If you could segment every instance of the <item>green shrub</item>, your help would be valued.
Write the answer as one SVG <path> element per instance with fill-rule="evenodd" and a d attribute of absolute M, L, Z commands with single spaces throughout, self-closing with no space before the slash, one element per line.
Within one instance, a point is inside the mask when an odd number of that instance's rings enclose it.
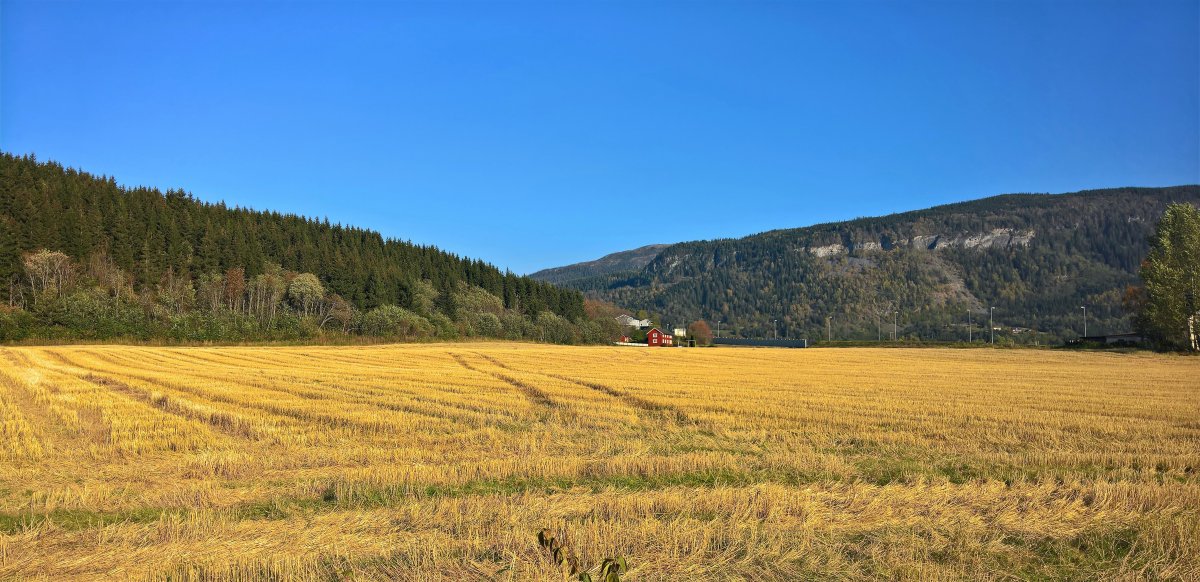
<path fill-rule="evenodd" d="M 413 312 L 394 305 L 385 305 L 369 311 L 362 316 L 360 325 L 363 333 L 369 335 L 410 338 L 415 337 L 428 337 L 433 335 L 435 331 L 434 325 L 427 319 Z"/>

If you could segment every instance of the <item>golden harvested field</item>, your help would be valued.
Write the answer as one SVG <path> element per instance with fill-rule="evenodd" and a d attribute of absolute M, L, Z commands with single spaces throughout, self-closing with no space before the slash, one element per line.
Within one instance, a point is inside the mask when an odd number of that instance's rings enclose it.
<path fill-rule="evenodd" d="M 481 344 L 358 347 L 153 348 L 105 346 L 0 349 L 0 579 L 441 579 L 562 580 L 534 537 L 542 527 L 560 533 L 586 565 L 619 554 L 631 565 L 625 580 L 799 579 L 1200 579 L 1200 358 L 1018 350 L 880 349 L 662 349 Z"/>

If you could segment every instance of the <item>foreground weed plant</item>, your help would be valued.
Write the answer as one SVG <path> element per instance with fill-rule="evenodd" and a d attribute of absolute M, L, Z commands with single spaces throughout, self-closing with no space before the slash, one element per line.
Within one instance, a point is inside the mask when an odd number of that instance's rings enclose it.
<path fill-rule="evenodd" d="M 611 558 L 604 558 L 599 565 L 594 568 L 582 566 L 578 557 L 565 542 L 562 542 L 550 529 L 543 529 L 537 535 L 538 543 L 547 553 L 552 562 L 562 568 L 570 576 L 577 576 L 578 582 L 594 582 L 590 570 L 597 570 L 596 582 L 620 582 L 620 575 L 626 572 L 628 568 L 625 559 L 621 557 Z"/>

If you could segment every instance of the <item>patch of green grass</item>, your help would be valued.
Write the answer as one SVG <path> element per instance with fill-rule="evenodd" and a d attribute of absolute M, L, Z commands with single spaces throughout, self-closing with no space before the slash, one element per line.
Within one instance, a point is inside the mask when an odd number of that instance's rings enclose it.
<path fill-rule="evenodd" d="M 983 464 L 966 460 L 947 460 L 936 465 L 935 469 L 936 473 L 945 477 L 954 484 L 962 484 L 996 475 L 1010 478 L 1005 468 L 985 467 Z"/>
<path fill-rule="evenodd" d="M 916 459 L 908 456 L 888 456 L 884 457 L 869 457 L 861 459 L 855 464 L 859 478 L 867 482 L 882 486 L 894 483 L 912 483 L 915 478 L 929 473 L 929 469 Z"/>
<path fill-rule="evenodd" d="M 1027 580 L 1089 580 L 1104 579 L 1115 568 L 1130 557 L 1138 535 L 1137 530 L 1132 528 L 1118 528 L 1110 530 L 1092 530 L 1065 539 L 1044 538 L 1031 540 L 1019 538 L 1007 538 L 1004 543 L 1027 549 L 1032 555 L 1032 559 L 1019 567 L 1017 577 Z"/>
<path fill-rule="evenodd" d="M 56 510 L 48 513 L 38 514 L 27 513 L 23 514 L 0 514 L 0 533 L 13 534 L 29 528 L 39 526 L 48 521 L 53 523 L 58 527 L 68 530 L 77 530 L 128 522 L 133 523 L 150 523 L 169 515 L 184 515 L 188 511 L 183 509 L 148 508 L 139 508 L 118 512 L 105 512 L 82 510 Z"/>
<path fill-rule="evenodd" d="M 991 480 L 1002 481 L 1009 485 L 1018 482 L 1057 482 L 1080 479 L 1102 482 L 1117 482 L 1135 478 L 1137 469 L 1128 466 L 1087 463 L 1056 465 L 1016 465 L 983 460 L 969 456 L 938 456 L 931 451 L 923 450 L 896 450 L 867 455 L 850 455 L 848 460 L 856 467 L 858 477 L 863 481 L 882 486 L 894 483 L 911 483 L 921 477 L 941 477 L 957 485 L 979 480 Z M 1151 476 L 1161 483 L 1173 479 L 1186 482 L 1169 473 L 1158 472 Z"/>
<path fill-rule="evenodd" d="M 415 498 L 458 497 L 496 495 L 513 495 L 528 492 L 559 493 L 579 487 L 585 487 L 596 493 L 612 489 L 631 492 L 677 487 L 747 486 L 767 482 L 793 485 L 839 480 L 837 475 L 769 469 L 735 470 L 728 467 L 706 471 L 659 475 L 611 475 L 583 478 L 512 478 L 473 481 L 458 485 L 404 485 L 382 486 L 356 485 L 344 489 L 332 484 L 315 497 L 283 497 L 246 503 L 217 511 L 236 519 L 255 520 L 281 520 L 295 515 L 340 509 L 366 509 L 391 506 Z M 13 534 L 50 520 L 65 530 L 77 530 L 122 523 L 150 523 L 169 515 L 184 516 L 196 510 L 185 508 L 138 508 L 129 510 L 109 511 L 57 510 L 40 514 L 0 514 L 0 533 Z"/>

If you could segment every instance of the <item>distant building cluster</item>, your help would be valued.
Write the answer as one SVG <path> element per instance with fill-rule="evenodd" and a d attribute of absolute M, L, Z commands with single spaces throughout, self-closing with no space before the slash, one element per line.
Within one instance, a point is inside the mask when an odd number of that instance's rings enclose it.
<path fill-rule="evenodd" d="M 653 347 L 669 347 L 676 346 L 676 337 L 681 338 L 687 336 L 686 328 L 673 328 L 674 333 L 670 334 L 655 326 L 650 319 L 639 319 L 627 314 L 621 314 L 614 319 L 625 328 L 640 330 L 645 330 L 645 341 L 637 341 L 629 334 L 623 334 L 617 343 L 621 345 L 637 345 Z"/>
<path fill-rule="evenodd" d="M 635 328 L 640 330 L 649 328 L 652 326 L 652 322 L 648 319 L 638 319 L 626 314 L 622 314 L 616 317 L 616 319 L 622 326 Z"/>

